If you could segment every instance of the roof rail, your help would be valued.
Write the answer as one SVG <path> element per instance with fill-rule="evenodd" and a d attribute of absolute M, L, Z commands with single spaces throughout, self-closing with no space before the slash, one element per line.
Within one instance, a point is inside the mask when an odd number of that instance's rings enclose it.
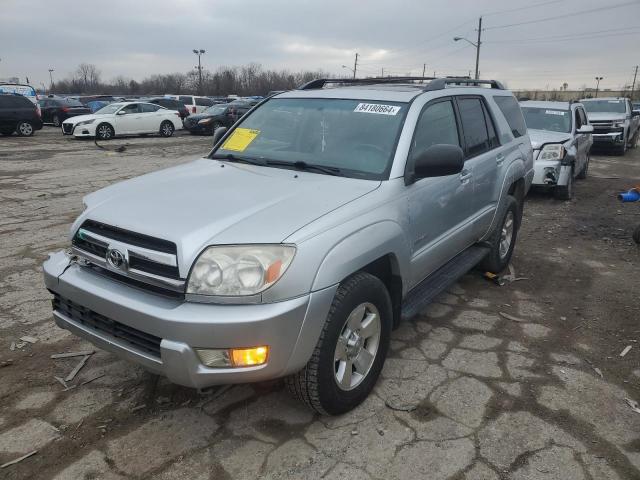
<path fill-rule="evenodd" d="M 396 83 L 410 82 L 417 81 L 432 81 L 436 77 L 415 77 L 408 76 L 404 77 L 375 77 L 355 79 L 351 78 L 343 79 L 345 78 L 340 79 L 322 78 L 313 80 L 299 87 L 298 90 L 305 90 L 320 89 L 330 83 L 339 84 L 364 85 L 365 84 Z"/>
<path fill-rule="evenodd" d="M 430 82 L 424 89 L 424 91 L 431 91 L 444 89 L 448 84 L 459 85 L 464 84 L 472 86 L 490 85 L 492 89 L 498 89 L 505 90 L 504 86 L 497 80 L 487 80 L 473 79 L 466 77 L 447 77 L 443 78 L 437 78 Z"/>

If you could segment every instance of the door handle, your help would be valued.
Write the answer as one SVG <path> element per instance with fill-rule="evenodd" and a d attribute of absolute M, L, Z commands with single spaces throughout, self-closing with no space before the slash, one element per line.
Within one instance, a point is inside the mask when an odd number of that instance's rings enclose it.
<path fill-rule="evenodd" d="M 461 172 L 459 178 L 461 183 L 464 184 L 468 183 L 472 176 L 472 172 L 465 170 Z"/>
<path fill-rule="evenodd" d="M 501 165 L 504 161 L 505 159 L 504 154 L 501 153 L 496 156 L 496 161 L 497 165 Z"/>

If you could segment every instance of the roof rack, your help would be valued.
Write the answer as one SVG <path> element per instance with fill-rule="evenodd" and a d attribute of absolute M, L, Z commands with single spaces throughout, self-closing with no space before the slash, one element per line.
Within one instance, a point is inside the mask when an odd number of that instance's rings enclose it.
<path fill-rule="evenodd" d="M 439 78 L 433 77 L 408 77 L 376 77 L 356 79 L 336 79 L 326 78 L 316 79 L 304 84 L 297 89 L 302 90 L 307 90 L 322 89 L 328 84 L 362 85 L 388 83 L 386 84 L 429 81 L 423 87 L 423 91 L 432 91 L 444 89 L 448 85 L 464 85 L 471 86 L 490 85 L 490 88 L 504 90 L 504 86 L 498 80 L 488 80 L 472 79 L 468 77 L 443 77 Z"/>

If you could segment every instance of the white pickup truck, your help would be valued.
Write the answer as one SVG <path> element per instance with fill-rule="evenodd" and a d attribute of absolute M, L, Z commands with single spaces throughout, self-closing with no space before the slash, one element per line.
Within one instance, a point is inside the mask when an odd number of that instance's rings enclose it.
<path fill-rule="evenodd" d="M 594 127 L 593 140 L 595 146 L 609 146 L 615 149 L 618 154 L 622 155 L 626 153 L 627 148 L 633 148 L 637 143 L 640 130 L 640 111 L 634 111 L 630 99 L 621 97 L 587 99 L 581 100 L 587 112 L 589 123 Z"/>

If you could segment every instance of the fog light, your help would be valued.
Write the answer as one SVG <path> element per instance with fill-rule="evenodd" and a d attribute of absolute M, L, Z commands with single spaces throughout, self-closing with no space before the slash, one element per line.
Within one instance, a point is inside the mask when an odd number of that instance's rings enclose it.
<path fill-rule="evenodd" d="M 196 349 L 197 354 L 204 365 L 210 367 L 216 368 L 233 367 L 242 367 L 257 366 L 266 363 L 268 356 L 268 346 L 258 346 L 260 347 L 229 349 Z"/>
<path fill-rule="evenodd" d="M 266 363 L 268 355 L 268 346 L 259 346 L 259 347 L 240 349 L 231 349 L 231 356 L 232 362 L 234 367 L 254 366 Z"/>

